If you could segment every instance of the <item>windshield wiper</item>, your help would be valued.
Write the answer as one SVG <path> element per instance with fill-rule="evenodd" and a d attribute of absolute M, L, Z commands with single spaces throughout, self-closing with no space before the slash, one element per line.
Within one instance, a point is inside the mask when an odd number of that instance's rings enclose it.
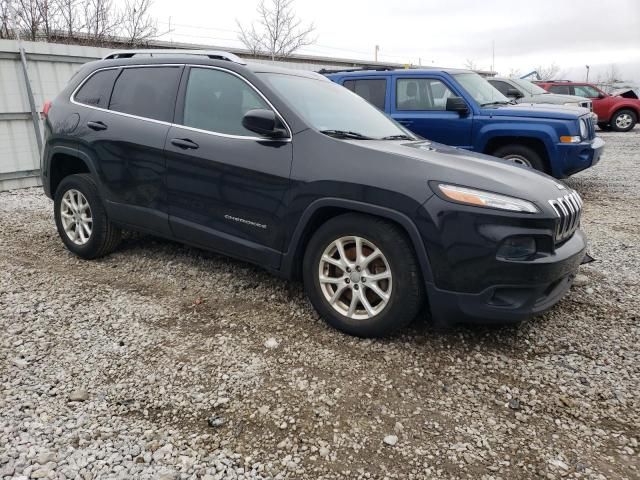
<path fill-rule="evenodd" d="M 322 130 L 321 133 L 338 138 L 345 138 L 363 140 L 371 140 L 372 138 L 364 135 L 357 132 L 331 129 L 326 130 Z"/>
<path fill-rule="evenodd" d="M 493 105 L 506 105 L 512 103 L 509 101 L 496 101 L 492 102 L 489 102 L 480 104 L 481 107 Z"/>
<path fill-rule="evenodd" d="M 381 140 L 414 140 L 415 138 L 408 135 L 403 134 L 399 134 L 397 135 L 393 135 L 382 137 Z"/>

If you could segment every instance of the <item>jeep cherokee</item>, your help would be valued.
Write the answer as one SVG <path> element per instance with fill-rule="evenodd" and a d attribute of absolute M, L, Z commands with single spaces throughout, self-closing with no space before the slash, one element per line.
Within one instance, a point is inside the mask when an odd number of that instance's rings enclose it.
<path fill-rule="evenodd" d="M 334 327 L 358 336 L 379 336 L 410 323 L 426 301 L 436 323 L 476 320 L 518 321 L 553 306 L 566 292 L 586 252 L 585 238 L 579 227 L 582 202 L 577 192 L 539 172 L 498 159 L 419 139 L 354 93 L 315 73 L 280 69 L 261 64 L 247 65 L 234 55 L 221 52 L 119 52 L 83 66 L 57 98 L 46 106 L 46 146 L 43 156 L 42 177 L 45 193 L 54 200 L 55 225 L 65 246 L 76 255 L 89 260 L 114 251 L 123 228 L 145 232 L 246 260 L 287 278 L 301 278 L 312 305 Z"/>

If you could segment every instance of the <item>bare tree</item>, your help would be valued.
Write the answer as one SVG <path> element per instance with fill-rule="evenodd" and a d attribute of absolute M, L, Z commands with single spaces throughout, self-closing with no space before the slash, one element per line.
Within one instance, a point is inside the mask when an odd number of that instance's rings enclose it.
<path fill-rule="evenodd" d="M 509 78 L 519 78 L 522 76 L 522 72 L 520 69 L 516 68 L 510 68 L 508 75 Z"/>
<path fill-rule="evenodd" d="M 12 15 L 10 3 L 10 0 L 0 0 L 0 39 L 6 39 L 13 38 L 12 23 Z"/>
<path fill-rule="evenodd" d="M 622 82 L 622 75 L 619 70 L 616 64 L 611 64 L 604 74 L 603 83 L 611 84 L 612 85 L 619 82 Z"/>
<path fill-rule="evenodd" d="M 470 59 L 466 59 L 465 64 L 464 62 L 464 67 L 469 70 L 476 70 L 478 69 L 477 65 L 474 60 Z"/>
<path fill-rule="evenodd" d="M 537 72 L 540 80 L 550 80 L 557 79 L 558 75 L 560 72 L 560 68 L 557 64 L 553 63 L 546 66 L 542 65 L 538 65 L 535 69 Z"/>
<path fill-rule="evenodd" d="M 123 37 L 127 38 L 127 42 L 132 46 L 137 45 L 146 41 L 153 37 L 157 31 L 157 23 L 154 18 L 150 15 L 149 10 L 153 3 L 153 0 L 126 0 L 125 6 L 121 16 L 122 20 L 120 28 Z"/>
<path fill-rule="evenodd" d="M 113 0 L 85 0 L 84 6 L 85 10 L 85 22 L 84 29 L 91 40 L 97 45 L 101 45 L 115 33 L 116 27 L 120 22 L 113 7 Z"/>
<path fill-rule="evenodd" d="M 315 29 L 314 24 L 303 25 L 301 20 L 296 16 L 293 10 L 293 0 L 260 0 L 257 9 L 259 18 L 256 24 L 244 27 L 237 21 L 240 31 L 238 39 L 254 54 L 263 53 L 270 55 L 272 59 L 287 57 L 303 46 L 312 44 L 316 41 L 312 36 Z"/>
<path fill-rule="evenodd" d="M 59 27 L 70 40 L 84 27 L 79 10 L 79 0 L 56 0 L 57 11 L 59 18 Z"/>
<path fill-rule="evenodd" d="M 37 8 L 41 18 L 40 27 L 40 34 L 44 36 L 45 40 L 51 40 L 53 34 L 60 26 L 58 11 L 58 5 L 52 0 L 35 0 Z"/>
<path fill-rule="evenodd" d="M 16 9 L 17 23 L 18 23 L 17 28 L 26 35 L 28 39 L 33 41 L 37 40 L 38 34 L 42 24 L 42 18 L 37 0 L 16 0 L 14 7 Z"/>

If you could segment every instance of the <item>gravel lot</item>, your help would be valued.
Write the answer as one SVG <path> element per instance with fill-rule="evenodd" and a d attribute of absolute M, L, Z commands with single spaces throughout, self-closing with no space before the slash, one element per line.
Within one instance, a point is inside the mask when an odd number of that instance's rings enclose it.
<path fill-rule="evenodd" d="M 0 193 L 0 423 L 0 478 L 205 478 L 474 478 L 640 478 L 640 400 L 640 247 L 640 127 L 627 134 L 601 133 L 608 144 L 602 163 L 568 181 L 587 200 L 583 222 L 596 262 L 584 267 L 571 293 L 551 312 L 515 327 L 461 327 L 445 332 L 434 331 L 427 322 L 418 322 L 394 338 L 373 341 L 352 338 L 326 327 L 303 297 L 301 285 L 285 283 L 250 265 L 147 236 L 129 235 L 114 255 L 90 263 L 75 258 L 62 247 L 52 220 L 52 203 L 37 189 Z"/>

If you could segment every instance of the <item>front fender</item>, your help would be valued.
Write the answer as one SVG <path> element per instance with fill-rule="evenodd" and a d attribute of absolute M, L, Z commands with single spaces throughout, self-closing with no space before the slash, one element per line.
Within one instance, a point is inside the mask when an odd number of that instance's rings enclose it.
<path fill-rule="evenodd" d="M 324 208 L 340 208 L 346 211 L 363 213 L 378 216 L 392 221 L 401 226 L 409 237 L 417 256 L 422 272 L 425 281 L 431 283 L 433 279 L 432 271 L 426 250 L 417 227 L 413 221 L 403 213 L 384 207 L 346 199 L 330 197 L 318 199 L 309 204 L 301 216 L 294 230 L 287 250 L 283 256 L 280 272 L 284 277 L 290 278 L 295 275 L 296 263 L 299 259 L 297 255 L 300 251 L 299 247 L 303 239 L 306 228 L 316 212 Z"/>

